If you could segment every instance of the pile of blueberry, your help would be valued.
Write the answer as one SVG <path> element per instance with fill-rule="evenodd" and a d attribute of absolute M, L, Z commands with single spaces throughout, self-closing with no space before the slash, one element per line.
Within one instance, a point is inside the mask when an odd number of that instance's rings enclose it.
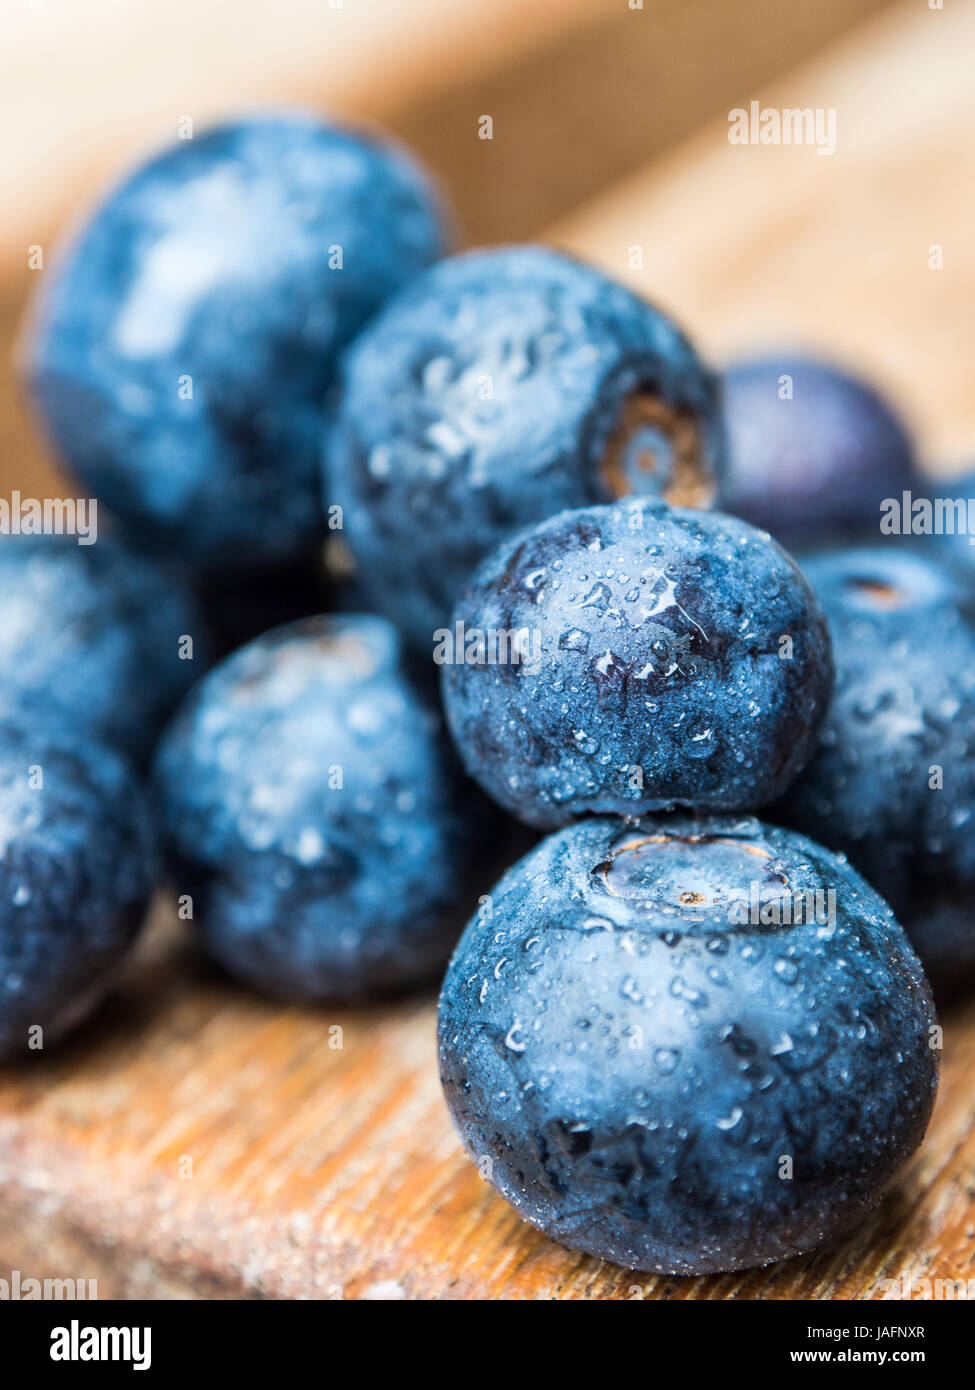
<path fill-rule="evenodd" d="M 204 947 L 234 976 L 290 1000 L 357 1002 L 444 978 L 439 1011 L 440 1076 L 456 1127 L 481 1172 L 526 1219 L 565 1244 L 639 1269 L 691 1274 L 769 1263 L 844 1233 L 871 1208 L 924 1135 L 937 1087 L 939 1035 L 923 962 L 939 993 L 975 980 L 975 549 L 881 534 L 882 499 L 926 492 L 906 430 L 878 395 L 841 370 L 803 358 L 764 358 L 715 377 L 672 321 L 597 270 L 544 247 L 507 247 L 448 256 L 444 212 L 425 175 L 395 146 L 298 116 L 259 116 L 183 141 L 141 167 L 111 193 L 44 275 L 25 339 L 28 392 L 62 461 L 112 518 L 91 546 L 70 535 L 5 536 L 0 544 L 0 1051 L 25 1058 L 76 1024 L 105 992 L 163 872 Z M 494 884 L 516 832 L 526 853 Z"/>

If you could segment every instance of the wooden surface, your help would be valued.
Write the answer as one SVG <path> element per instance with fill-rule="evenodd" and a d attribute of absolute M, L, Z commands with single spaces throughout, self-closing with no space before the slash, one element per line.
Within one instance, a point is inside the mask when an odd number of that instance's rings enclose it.
<path fill-rule="evenodd" d="M 928 1139 L 883 1207 L 845 1243 L 763 1272 L 696 1280 L 652 1279 L 562 1251 L 520 1222 L 465 1161 L 441 1103 L 435 1071 L 432 1000 L 352 1013 L 283 1009 L 239 990 L 202 964 L 164 909 L 108 1007 L 71 1047 L 0 1075 L 0 1272 L 97 1278 L 100 1296 L 391 1298 L 872 1298 L 893 1296 L 885 1280 L 975 1278 L 975 1006 L 946 1017 L 942 1087 Z M 558 226 L 553 237 L 628 275 L 628 247 L 644 247 L 640 286 L 679 312 L 717 355 L 773 336 L 834 345 L 875 372 L 908 408 L 932 457 L 957 460 L 975 447 L 970 332 L 975 253 L 970 234 L 975 94 L 969 90 L 975 9 L 956 0 L 940 13 L 912 1 L 873 19 L 770 86 L 743 90 L 735 105 L 755 95 L 766 105 L 829 105 L 838 108 L 838 151 L 829 159 L 802 148 L 732 148 L 722 114 L 622 187 Z M 5 474 L 28 465 L 23 422 L 0 408 Z M 945 270 L 927 270 L 927 247 L 945 244 Z M 22 285 L 9 284 L 4 323 L 13 324 Z"/>
<path fill-rule="evenodd" d="M 760 93 L 762 107 L 835 108 L 838 151 L 823 158 L 811 147 L 730 145 L 726 117 L 706 125 L 696 136 L 595 203 L 559 223 L 551 236 L 560 244 L 595 259 L 646 294 L 670 307 L 715 359 L 770 343 L 799 342 L 850 361 L 875 376 L 911 420 L 928 454 L 939 466 L 975 455 L 975 397 L 972 362 L 975 255 L 972 236 L 975 164 L 975 8 L 969 0 L 952 0 L 942 12 L 908 1 L 881 14 Z M 930 247 L 943 248 L 944 269 L 929 269 Z M 629 247 L 642 247 L 643 269 L 630 268 Z"/>
<path fill-rule="evenodd" d="M 313 0 L 34 0 L 8 0 L 0 9 L 0 180 L 6 195 L 0 230 L 0 260 L 25 264 L 28 245 L 46 242 L 64 217 L 148 143 L 171 140 L 186 114 L 198 125 L 251 105 L 298 104 L 391 127 L 426 159 L 449 185 L 469 237 L 474 241 L 530 235 L 724 107 L 887 0 L 666 0 L 643 0 L 639 10 L 626 0 Z M 477 121 L 485 113 L 495 120 L 494 140 L 478 140 Z"/>
<path fill-rule="evenodd" d="M 145 149 L 172 139 L 177 121 L 188 113 L 199 126 L 255 105 L 294 104 L 385 127 L 413 147 L 438 177 L 457 214 L 459 236 L 470 244 L 532 237 L 675 141 L 888 0 L 685 0 L 645 0 L 641 11 L 620 0 L 406 0 L 344 0 L 338 10 L 321 0 L 171 0 L 162 8 L 153 0 L 25 0 L 20 9 L 0 7 L 0 184 L 9 193 L 0 225 L 0 351 L 5 362 L 37 273 L 28 267 L 28 247 L 41 246 L 49 257 L 59 230 Z M 27 418 L 11 370 L 0 371 L 0 484 L 31 496 L 58 490 L 56 472 Z M 478 140 L 476 123 L 483 113 L 495 120 L 495 139 Z"/>
<path fill-rule="evenodd" d="M 507 1298 L 851 1298 L 879 1296 L 878 1280 L 904 1276 L 975 1279 L 975 1085 L 975 1008 L 947 1022 L 942 1086 L 928 1140 L 886 1204 L 844 1244 L 763 1271 L 703 1279 L 654 1279 L 564 1251 L 521 1222 L 464 1159 L 445 1114 L 436 1077 L 433 1006 L 430 1000 L 352 1013 L 284 1010 L 238 990 L 198 963 L 163 921 L 114 1005 L 68 1050 L 39 1061 L 0 1084 L 0 1269 L 98 1280 L 99 1296 Z"/>

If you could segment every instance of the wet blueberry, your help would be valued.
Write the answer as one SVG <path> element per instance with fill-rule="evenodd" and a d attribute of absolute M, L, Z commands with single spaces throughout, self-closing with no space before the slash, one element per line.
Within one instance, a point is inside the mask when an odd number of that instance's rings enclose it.
<path fill-rule="evenodd" d="M 963 576 L 919 547 L 879 545 L 806 557 L 804 567 L 831 624 L 837 670 L 836 691 L 815 758 L 769 815 L 847 854 L 855 865 L 891 903 L 917 947 L 936 988 L 975 977 L 975 930 L 970 907 L 975 881 L 975 602 Z"/>
<path fill-rule="evenodd" d="M 768 536 L 733 518 L 632 500 L 561 514 L 508 540 L 478 569 L 454 614 L 456 639 L 444 653 L 443 690 L 449 725 L 466 768 L 503 807 L 533 826 L 549 829 L 586 813 L 636 813 L 679 806 L 728 810 L 755 808 L 783 792 L 812 753 L 833 682 L 827 626 L 807 584 L 790 558 Z"/>
<path fill-rule="evenodd" d="M 4 674 L 0 697 L 0 715 L 43 713 L 48 725 L 117 746 L 140 763 L 147 759 L 163 722 L 196 677 L 205 669 L 211 649 L 206 627 L 189 592 L 171 573 L 154 565 L 118 540 L 103 537 L 90 545 L 78 545 L 71 535 L 6 536 L 0 542 L 0 661 Z"/>
<path fill-rule="evenodd" d="M 389 305 L 354 345 L 345 364 L 340 409 L 326 449 L 326 501 L 343 506 L 345 534 L 372 602 L 426 652 L 476 563 L 513 530 L 568 508 L 609 501 L 626 493 L 655 494 L 689 506 L 710 504 L 722 450 L 714 382 L 681 332 L 665 316 L 593 268 L 541 247 L 511 247 L 460 255 L 433 268 Z"/>
<path fill-rule="evenodd" d="M 890 406 L 867 384 L 836 367 L 814 359 L 785 353 L 741 362 L 731 367 L 724 376 L 724 401 L 728 440 L 728 458 L 718 504 L 725 510 L 767 530 L 790 546 L 827 534 L 879 528 L 881 501 L 917 483 L 912 440 Z"/>
<path fill-rule="evenodd" d="M 155 856 L 147 806 L 123 761 L 96 742 L 38 733 L 39 720 L 19 724 L 4 720 L 0 732 L 0 1057 L 45 1049 L 84 1018 L 100 1000 L 144 916 L 154 886 Z"/>
<path fill-rule="evenodd" d="M 322 398 L 334 379 L 339 353 L 384 300 L 443 251 L 440 215 L 424 176 L 404 154 L 387 145 L 300 115 L 260 115 L 180 141 L 136 170 L 110 194 L 51 271 L 46 271 L 31 327 L 27 366 L 31 392 L 57 448 L 76 474 L 148 543 L 180 554 L 209 571 L 233 571 L 288 562 L 314 549 L 324 534 L 320 502 L 319 465 Z"/>
<path fill-rule="evenodd" d="M 479 795 L 458 770 L 436 708 L 404 674 L 395 629 L 378 617 L 312 618 L 267 634 L 234 654 L 211 672 L 190 695 L 163 739 L 156 767 L 156 797 L 170 851 L 174 888 L 192 898 L 194 919 L 210 952 L 230 971 L 261 989 L 293 998 L 343 1000 L 424 981 L 440 970 L 457 936 L 457 912 L 469 907 L 483 849 L 477 844 L 486 826 Z"/>
<path fill-rule="evenodd" d="M 797 835 L 747 820 L 678 818 L 587 819 L 550 836 L 504 876 L 457 946 L 442 988 L 439 1013 L 440 1071 L 448 1106 L 467 1151 L 491 1184 L 525 1218 L 558 1242 L 635 1269 L 691 1275 L 756 1266 L 800 1253 L 844 1234 L 872 1208 L 925 1133 L 937 1084 L 936 1019 L 920 965 L 887 905 L 842 859 Z"/>

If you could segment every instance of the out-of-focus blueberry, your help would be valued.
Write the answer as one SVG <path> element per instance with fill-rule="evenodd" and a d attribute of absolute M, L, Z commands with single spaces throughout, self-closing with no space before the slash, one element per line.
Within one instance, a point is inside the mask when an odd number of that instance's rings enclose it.
<path fill-rule="evenodd" d="M 148 811 L 142 793 L 121 758 L 94 741 L 48 736 L 37 719 L 16 725 L 5 719 L 0 732 L 0 1057 L 11 1057 L 44 1049 L 85 1018 L 100 1000 L 144 916 L 154 885 L 155 855 Z"/>
<path fill-rule="evenodd" d="M 587 819 L 552 835 L 505 875 L 490 896 L 491 911 L 470 923 L 457 946 L 443 985 L 439 1013 L 440 1072 L 449 1108 L 468 1153 L 499 1193 L 526 1219 L 561 1243 L 635 1269 L 690 1275 L 738 1269 L 793 1256 L 844 1234 L 868 1212 L 924 1135 L 937 1086 L 936 1020 L 922 969 L 887 904 L 840 858 L 800 836 L 750 820 L 677 818 Z"/>
<path fill-rule="evenodd" d="M 77 475 L 147 542 L 178 553 L 204 569 L 224 572 L 285 563 L 313 550 L 324 533 L 320 502 L 319 463 L 323 397 L 332 384 L 340 352 L 383 301 L 444 250 L 440 213 L 424 174 L 397 148 L 298 114 L 253 116 L 177 143 L 136 170 L 108 196 L 45 278 L 33 315 L 27 357 L 30 390 L 58 450 Z"/>
<path fill-rule="evenodd" d="M 717 505 L 768 531 L 791 547 L 828 534 L 868 530 L 879 533 L 882 501 L 918 482 L 912 440 L 890 406 L 870 386 L 839 368 L 811 358 L 785 353 L 737 363 L 724 376 L 724 403 L 728 440 L 728 457 Z"/>
<path fill-rule="evenodd" d="M 91 738 L 116 746 L 140 764 L 148 758 L 162 724 L 195 678 L 205 670 L 210 656 L 210 638 L 195 601 L 177 579 L 114 538 L 103 537 L 90 545 L 78 545 L 70 535 L 37 535 L 0 538 L 0 715 L 29 714 L 80 739 Z"/>
<path fill-rule="evenodd" d="M 783 792 L 811 754 L 833 684 L 827 625 L 807 583 L 787 554 L 766 535 L 731 517 L 630 500 L 559 515 L 508 540 L 479 567 L 460 603 L 443 654 L 442 686 L 449 725 L 466 768 L 499 803 L 532 826 L 551 829 L 585 813 L 632 813 L 683 806 L 734 811 L 759 806 Z"/>
<path fill-rule="evenodd" d="M 945 985 L 959 981 L 975 962 L 975 925 L 970 906 L 975 884 L 975 600 L 964 576 L 921 547 L 880 545 L 807 556 L 803 567 L 828 617 L 833 637 L 837 672 L 836 690 L 816 754 L 802 775 L 768 814 L 845 853 L 892 905 L 916 945 L 939 996 Z M 955 925 L 935 927 L 948 921 L 954 904 Z"/>
<path fill-rule="evenodd" d="M 660 312 L 593 268 L 541 247 L 508 247 L 465 254 L 434 267 L 396 298 L 357 340 L 345 362 L 338 415 L 326 445 L 326 502 L 343 506 L 345 534 L 372 602 L 426 652 L 475 565 L 512 531 L 567 508 L 607 502 L 626 493 L 654 494 L 692 507 L 711 503 L 723 450 L 715 383 L 680 330 Z"/>
<path fill-rule="evenodd" d="M 163 739 L 156 767 L 156 794 L 178 894 L 190 894 L 204 945 L 228 970 L 265 991 L 300 999 L 351 999 L 426 981 L 442 968 L 459 929 L 458 913 L 469 907 L 478 873 L 489 867 L 489 810 L 459 772 L 437 711 L 402 670 L 398 635 L 383 618 L 342 616 L 313 618 L 269 633 L 237 652 L 210 673 L 190 696 Z"/>

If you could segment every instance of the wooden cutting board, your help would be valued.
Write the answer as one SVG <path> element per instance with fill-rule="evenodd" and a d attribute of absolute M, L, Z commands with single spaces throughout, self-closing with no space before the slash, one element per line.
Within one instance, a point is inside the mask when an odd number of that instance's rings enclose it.
<path fill-rule="evenodd" d="M 765 1271 L 695 1280 L 645 1278 L 560 1249 L 527 1227 L 477 1176 L 452 1133 L 435 1078 L 433 1000 L 353 1012 L 282 1009 L 232 985 L 199 960 L 164 906 L 110 1003 L 72 1046 L 0 1074 L 0 1273 L 97 1279 L 99 1296 L 382 1298 L 873 1298 L 897 1296 L 891 1280 L 975 1278 L 975 1005 L 946 1017 L 942 1087 L 928 1139 L 881 1210 L 843 1244 Z M 939 12 L 912 1 L 882 14 L 768 86 L 743 75 L 734 104 L 833 106 L 838 112 L 838 152 L 824 159 L 808 148 L 730 147 L 723 116 L 555 229 L 553 239 L 593 257 L 675 309 L 716 353 L 770 338 L 834 345 L 876 373 L 910 413 L 932 458 L 958 461 L 975 447 L 970 331 L 975 272 L 969 213 L 975 173 L 975 97 L 969 71 L 975 36 L 975 6 L 955 0 Z M 38 457 L 16 415 L 0 408 L 7 477 Z M 12 324 L 23 285 L 10 282 L 5 322 Z M 926 267 L 931 243 L 944 245 L 944 271 Z M 643 270 L 630 266 L 633 245 L 642 246 Z"/>

